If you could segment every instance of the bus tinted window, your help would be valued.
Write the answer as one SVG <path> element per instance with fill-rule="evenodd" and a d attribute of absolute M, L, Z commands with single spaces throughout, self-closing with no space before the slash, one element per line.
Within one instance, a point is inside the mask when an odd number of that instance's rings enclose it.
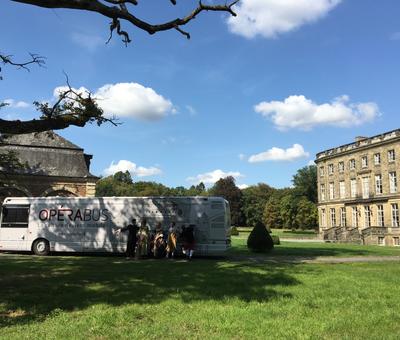
<path fill-rule="evenodd" d="M 2 216 L 2 222 L 1 227 L 4 228 L 6 227 L 11 228 L 24 228 L 28 227 L 29 210 L 29 206 L 6 206 L 8 207 L 3 207 Z"/>

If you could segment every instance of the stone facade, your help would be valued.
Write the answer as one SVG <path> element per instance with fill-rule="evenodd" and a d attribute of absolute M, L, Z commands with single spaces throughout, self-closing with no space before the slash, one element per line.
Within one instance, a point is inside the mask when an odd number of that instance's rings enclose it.
<path fill-rule="evenodd" d="M 326 240 L 344 242 L 398 246 L 400 238 L 399 216 L 400 202 L 400 191 L 398 187 L 398 176 L 400 176 L 400 129 L 399 129 L 368 138 L 364 137 L 357 137 L 355 142 L 318 153 L 315 160 L 318 170 L 318 198 L 319 228 L 321 236 Z"/>
<path fill-rule="evenodd" d="M 2 141 L 0 144 L 0 153 L 5 153 L 10 151 L 14 152 L 20 161 L 26 165 L 23 169 L 16 170 L 12 170 L 5 168 L 1 169 L 2 176 L 0 184 L 0 203 L 6 196 L 82 196 L 93 197 L 95 194 L 95 186 L 98 179 L 89 172 L 91 155 L 84 154 L 83 149 L 70 142 L 52 131 L 45 132 L 19 135 L 2 136 Z"/>

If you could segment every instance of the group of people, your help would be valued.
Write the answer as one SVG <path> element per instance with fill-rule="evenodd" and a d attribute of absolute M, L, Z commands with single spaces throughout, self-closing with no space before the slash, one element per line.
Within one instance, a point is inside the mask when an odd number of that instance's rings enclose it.
<path fill-rule="evenodd" d="M 126 251 L 127 259 L 148 257 L 163 258 L 174 258 L 178 245 L 182 245 L 182 252 L 188 259 L 192 259 L 194 251 L 195 244 L 194 229 L 192 225 L 183 225 L 179 228 L 177 227 L 175 222 L 171 222 L 167 230 L 164 230 L 160 222 L 157 223 L 154 229 L 149 228 L 146 218 L 142 218 L 140 226 L 137 225 L 136 219 L 132 219 L 132 223 L 122 228 L 119 228 L 117 232 L 128 232 L 128 239 Z"/>

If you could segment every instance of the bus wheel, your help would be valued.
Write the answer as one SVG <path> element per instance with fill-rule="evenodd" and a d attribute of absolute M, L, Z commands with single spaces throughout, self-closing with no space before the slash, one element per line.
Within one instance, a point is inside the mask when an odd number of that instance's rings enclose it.
<path fill-rule="evenodd" d="M 44 256 L 48 255 L 50 251 L 50 248 L 49 243 L 47 240 L 43 239 L 37 239 L 33 244 L 32 249 L 35 255 Z"/>

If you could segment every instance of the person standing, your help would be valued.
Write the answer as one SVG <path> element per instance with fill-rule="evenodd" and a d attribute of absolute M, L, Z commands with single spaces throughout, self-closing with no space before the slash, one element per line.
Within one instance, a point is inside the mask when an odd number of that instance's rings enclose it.
<path fill-rule="evenodd" d="M 165 256 L 165 244 L 162 226 L 161 223 L 157 223 L 155 233 L 153 244 L 153 256 L 156 258 L 160 258 Z"/>
<path fill-rule="evenodd" d="M 189 225 L 188 227 L 183 227 L 182 234 L 184 252 L 189 260 L 191 260 L 193 255 L 195 246 L 194 227 L 193 225 Z"/>
<path fill-rule="evenodd" d="M 148 256 L 149 248 L 149 231 L 146 218 L 142 218 L 141 223 L 141 225 L 138 234 L 138 242 L 136 256 L 137 258 L 141 257 L 145 257 Z"/>
<path fill-rule="evenodd" d="M 136 219 L 132 218 L 132 223 L 124 227 L 119 229 L 120 232 L 127 232 L 128 234 L 128 238 L 126 252 L 127 259 L 133 258 L 135 255 L 135 251 L 137 240 L 137 233 L 139 229 L 139 228 L 136 223 Z"/>
<path fill-rule="evenodd" d="M 174 253 L 175 253 L 178 235 L 175 222 L 172 222 L 170 227 L 168 231 L 167 244 L 167 245 L 166 252 L 167 250 L 166 258 L 174 258 Z"/>

